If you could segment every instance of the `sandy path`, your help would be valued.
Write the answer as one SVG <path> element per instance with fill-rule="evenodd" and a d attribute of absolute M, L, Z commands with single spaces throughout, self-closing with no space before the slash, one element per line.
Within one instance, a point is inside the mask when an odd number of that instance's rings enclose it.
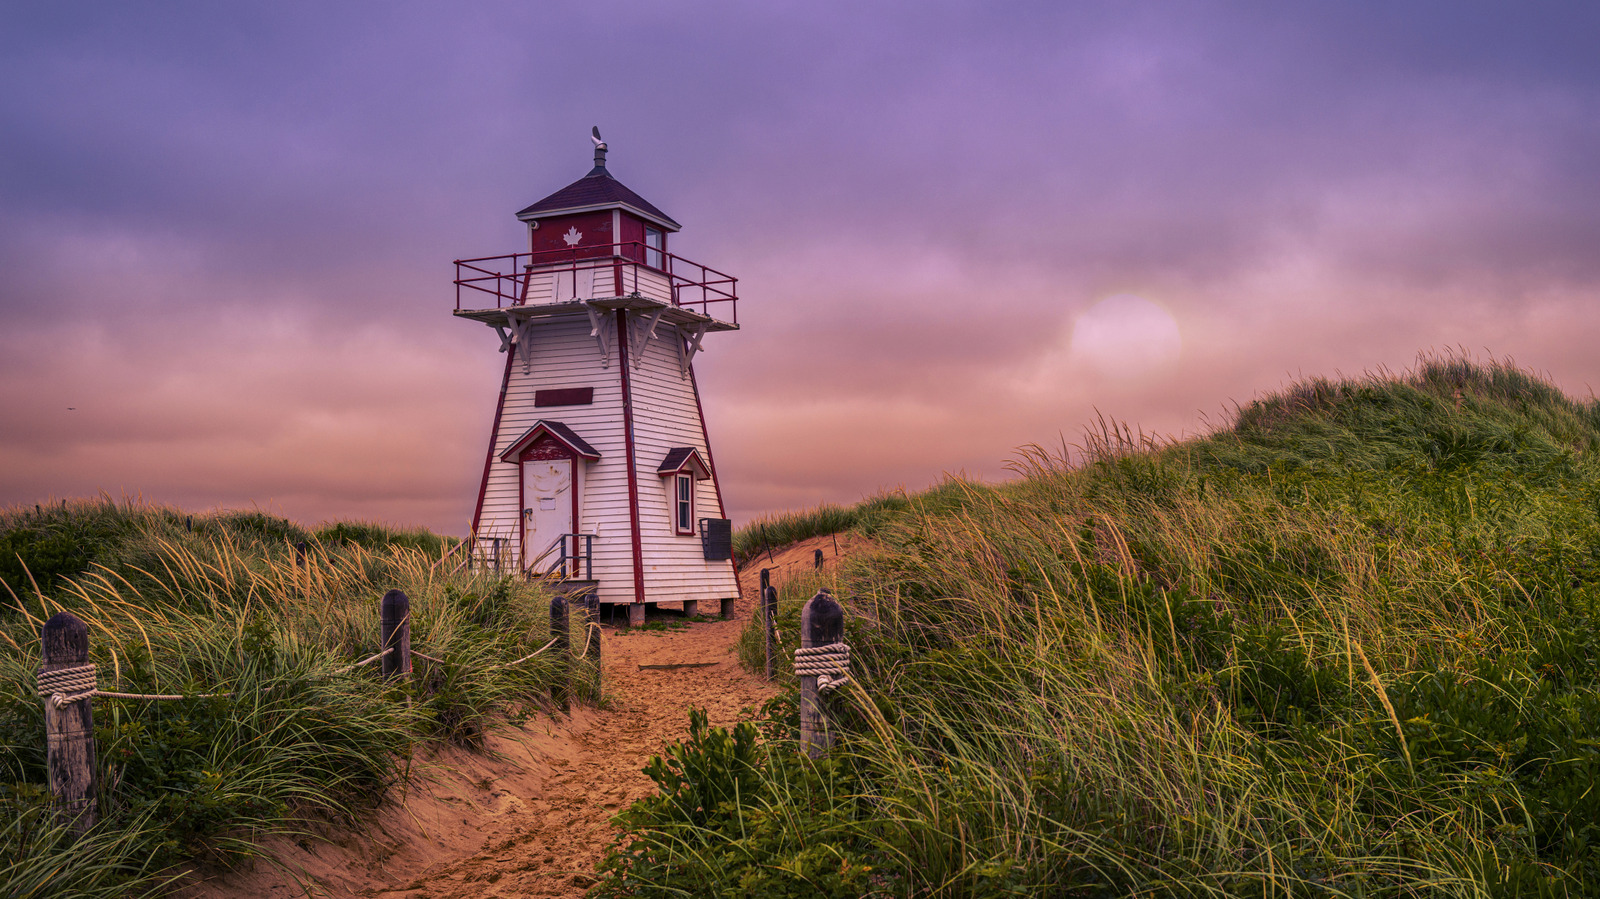
<path fill-rule="evenodd" d="M 690 707 L 705 708 L 712 725 L 726 726 L 751 715 L 774 692 L 769 684 L 744 672 L 737 664 L 734 647 L 749 603 L 741 603 L 740 615 L 729 621 L 705 621 L 673 627 L 671 617 L 659 621 L 672 629 L 606 630 L 605 688 L 611 707 L 579 717 L 570 749 L 551 759 L 538 796 L 524 800 L 519 814 L 502 816 L 490 826 L 486 845 L 477 853 L 434 865 L 404 882 L 359 891 L 356 895 L 393 899 L 501 896 L 578 897 L 594 882 L 593 867 L 615 835 L 608 820 L 626 805 L 653 792 L 654 784 L 641 772 L 650 757 L 685 735 Z M 711 663 L 705 667 L 642 670 L 641 665 L 687 664 Z"/>
<path fill-rule="evenodd" d="M 776 551 L 745 566 L 734 619 L 692 622 L 665 613 L 633 631 L 604 629 L 604 709 L 575 707 L 571 716 L 546 718 L 497 732 L 488 739 L 489 755 L 450 748 L 416 764 L 417 780 L 401 798 L 378 809 L 370 825 L 357 833 L 323 824 L 309 825 L 313 839 L 271 839 L 265 847 L 279 864 L 259 863 L 189 883 L 180 893 L 186 899 L 213 899 L 246 895 L 272 899 L 378 897 L 382 899 L 463 899 L 467 897 L 579 897 L 595 880 L 593 867 L 616 836 L 609 819 L 634 800 L 652 793 L 655 785 L 641 771 L 651 756 L 687 735 L 689 709 L 704 707 L 713 726 L 727 726 L 752 715 L 776 690 L 763 679 L 747 673 L 736 662 L 736 640 L 752 610 L 759 568 L 770 567 L 779 586 L 789 574 L 810 568 L 814 549 L 822 548 L 831 565 L 836 555 L 833 538 L 819 538 Z M 705 667 L 640 668 L 644 665 L 699 664 Z"/>

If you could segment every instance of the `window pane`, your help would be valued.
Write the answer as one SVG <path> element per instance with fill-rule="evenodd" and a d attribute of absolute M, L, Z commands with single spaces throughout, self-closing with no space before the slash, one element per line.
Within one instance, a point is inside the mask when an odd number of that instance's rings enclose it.
<path fill-rule="evenodd" d="M 664 267 L 664 235 L 662 231 L 646 227 L 645 232 L 645 239 L 646 249 L 645 260 L 647 265 L 659 269 Z"/>

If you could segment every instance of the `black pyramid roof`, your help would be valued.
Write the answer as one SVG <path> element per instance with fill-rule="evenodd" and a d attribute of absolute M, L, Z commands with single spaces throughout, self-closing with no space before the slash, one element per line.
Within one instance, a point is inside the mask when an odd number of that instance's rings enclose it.
<path fill-rule="evenodd" d="M 682 226 L 616 179 L 606 169 L 602 158 L 586 176 L 518 212 L 518 219 L 528 221 L 573 212 L 619 207 L 627 209 L 672 231 L 678 231 Z"/>

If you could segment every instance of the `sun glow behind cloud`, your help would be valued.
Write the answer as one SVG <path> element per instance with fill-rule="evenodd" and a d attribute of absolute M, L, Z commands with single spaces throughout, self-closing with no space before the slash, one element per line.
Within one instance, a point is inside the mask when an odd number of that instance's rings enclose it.
<path fill-rule="evenodd" d="M 1099 375 L 1121 380 L 1152 377 L 1169 370 L 1177 362 L 1182 350 L 1182 340 L 1177 322 L 1169 312 L 1153 302 L 1135 294 L 1117 294 L 1098 301 L 1075 319 L 1070 340 L 1070 360 Z"/>

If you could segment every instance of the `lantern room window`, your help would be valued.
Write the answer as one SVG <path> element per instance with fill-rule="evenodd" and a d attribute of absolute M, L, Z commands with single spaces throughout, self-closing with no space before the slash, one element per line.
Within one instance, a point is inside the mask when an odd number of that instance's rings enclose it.
<path fill-rule="evenodd" d="M 664 252 L 664 232 L 659 229 L 646 226 L 644 231 L 645 239 L 645 264 L 653 268 L 660 269 L 665 269 Z"/>
<path fill-rule="evenodd" d="M 692 473 L 680 473 L 675 476 L 675 530 L 678 535 L 692 535 L 694 531 L 695 515 L 694 508 L 695 478 Z"/>

